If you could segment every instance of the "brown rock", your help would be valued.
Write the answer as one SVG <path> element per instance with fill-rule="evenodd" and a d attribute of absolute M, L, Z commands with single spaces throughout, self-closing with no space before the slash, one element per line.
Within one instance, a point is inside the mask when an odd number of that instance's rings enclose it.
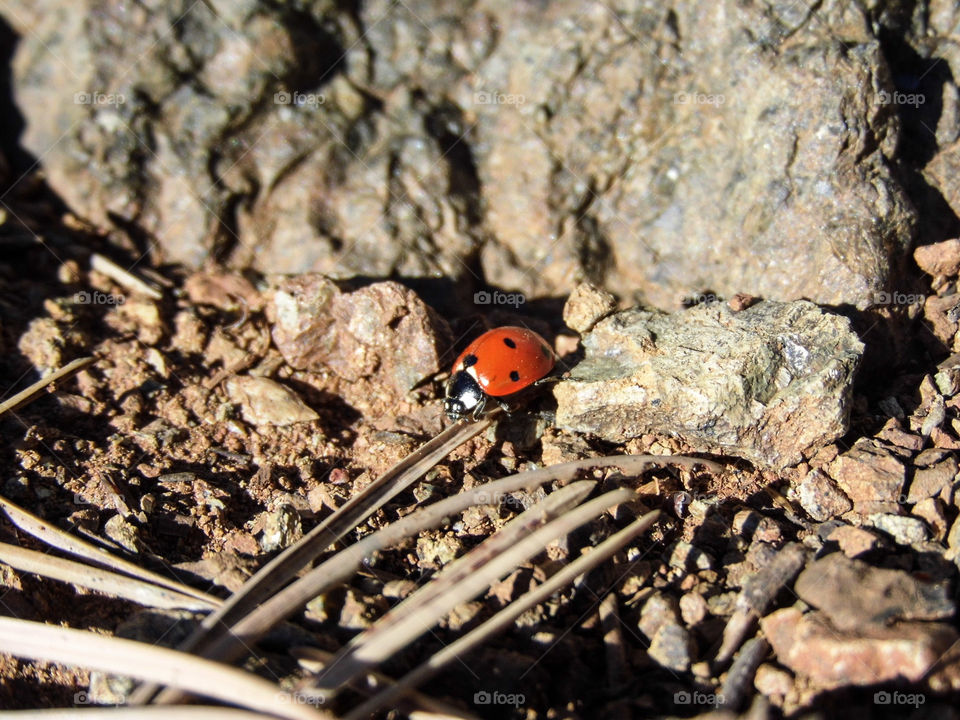
<path fill-rule="evenodd" d="M 319 418 L 316 412 L 304 403 L 292 390 L 281 384 L 268 378 L 252 376 L 236 376 L 227 380 L 226 387 L 231 401 L 240 405 L 244 420 L 254 425 L 275 425 L 282 426 L 300 422 L 308 422 Z"/>
<path fill-rule="evenodd" d="M 952 454 L 930 467 L 920 467 L 916 470 L 908 492 L 907 503 L 914 504 L 924 499 L 936 496 L 945 488 L 953 484 L 958 472 L 958 461 Z"/>
<path fill-rule="evenodd" d="M 588 283 L 580 283 L 566 301 L 563 311 L 563 319 L 567 326 L 581 334 L 588 332 L 599 320 L 608 315 L 616 309 L 616 299 L 612 294 Z"/>
<path fill-rule="evenodd" d="M 449 330 L 444 321 L 425 305 L 413 291 L 393 281 L 376 283 L 351 292 L 343 292 L 326 277 L 314 275 L 275 278 L 275 287 L 269 306 L 273 321 L 272 336 L 284 359 L 294 368 L 316 370 L 327 367 L 351 382 L 374 375 L 399 394 L 404 394 L 424 379 L 442 370 L 440 356 L 450 345 Z"/>
<path fill-rule="evenodd" d="M 805 676 L 818 685 L 827 688 L 849 685 L 871 685 L 899 679 L 920 681 L 940 657 L 957 639 L 957 632 L 948 625 L 940 623 L 904 622 L 888 627 L 873 626 L 867 631 L 856 634 L 838 631 L 818 611 L 805 614 L 795 608 L 786 608 L 775 612 L 761 619 L 761 626 L 780 663 Z"/>
<path fill-rule="evenodd" d="M 923 446 L 923 438 L 918 435 L 912 433 L 906 432 L 899 427 L 898 421 L 894 418 L 890 418 L 884 426 L 876 435 L 876 437 L 898 447 L 913 451 L 920 451 Z"/>
<path fill-rule="evenodd" d="M 886 625 L 898 620 L 932 620 L 949 618 L 953 615 L 954 605 L 949 596 L 947 583 L 927 583 L 917 580 L 904 571 L 873 567 L 861 561 L 848 558 L 842 553 L 831 553 L 809 564 L 798 577 L 794 587 L 799 597 L 812 606 L 818 608 L 834 627 L 843 631 L 861 631 L 873 625 Z"/>
<path fill-rule="evenodd" d="M 841 550 L 847 557 L 854 558 L 876 549 L 880 543 L 880 539 L 870 531 L 848 525 L 841 525 L 831 531 L 826 540 L 838 543 Z"/>
<path fill-rule="evenodd" d="M 953 346 L 953 339 L 957 331 L 958 312 L 960 312 L 960 295 L 954 294 L 945 296 L 929 296 L 924 305 L 924 315 L 936 337 L 949 348 Z"/>
<path fill-rule="evenodd" d="M 823 521 L 843 514 L 853 508 L 853 504 L 847 496 L 840 490 L 832 479 L 819 470 L 811 470 L 799 485 L 798 490 L 801 505 L 808 514 L 816 520 Z"/>
<path fill-rule="evenodd" d="M 760 694 L 766 697 L 783 698 L 793 689 L 794 680 L 790 673 L 773 665 L 764 663 L 758 667 L 754 679 L 754 686 Z"/>
<path fill-rule="evenodd" d="M 842 490 L 853 502 L 855 511 L 861 514 L 896 511 L 902 495 L 906 472 L 902 463 L 877 441 L 861 437 L 850 450 L 837 457 L 828 467 L 828 474 L 835 479 Z"/>
<path fill-rule="evenodd" d="M 919 518 L 923 519 L 930 528 L 934 536 L 937 540 L 942 541 L 946 538 L 946 533 L 949 526 L 943 504 L 939 498 L 929 497 L 915 504 L 910 513 Z"/>
<path fill-rule="evenodd" d="M 960 239 L 952 239 L 918 247 L 914 250 L 914 258 L 920 268 L 932 276 L 945 275 L 956 275 L 960 269 Z"/>

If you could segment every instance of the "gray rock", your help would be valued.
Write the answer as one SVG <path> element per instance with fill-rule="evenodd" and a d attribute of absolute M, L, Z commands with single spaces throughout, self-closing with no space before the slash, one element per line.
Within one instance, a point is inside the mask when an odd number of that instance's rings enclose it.
<path fill-rule="evenodd" d="M 921 582 L 902 570 L 876 568 L 858 560 L 849 559 L 842 553 L 832 553 L 809 564 L 797 578 L 794 588 L 801 599 L 820 610 L 837 629 L 844 631 L 857 631 L 871 625 L 887 625 L 898 620 L 936 620 L 951 618 L 955 610 L 947 582 L 933 583 Z"/>
<path fill-rule="evenodd" d="M 660 665 L 678 672 L 685 672 L 689 669 L 695 655 L 696 649 L 693 637 L 686 628 L 678 624 L 665 624 L 658 629 L 652 638 L 648 651 L 649 656 Z"/>
<path fill-rule="evenodd" d="M 601 321 L 584 340 L 586 358 L 572 370 L 570 379 L 556 384 L 557 424 L 562 428 L 593 433 L 615 442 L 653 432 L 677 436 L 697 450 L 734 454 L 774 468 L 788 467 L 846 432 L 852 379 L 864 348 L 844 317 L 828 314 L 807 301 L 790 303 L 762 302 L 738 313 L 721 303 L 704 304 L 671 314 L 638 309 L 618 313 Z"/>
<path fill-rule="evenodd" d="M 133 228 L 155 239 L 163 259 L 198 266 L 213 256 L 266 272 L 321 272 L 336 277 L 449 277 L 464 299 L 479 282 L 473 267 L 503 287 L 538 296 L 568 294 L 582 277 L 627 296 L 640 291 L 656 304 L 671 308 L 707 290 L 866 307 L 909 246 L 915 214 L 889 169 L 901 134 L 898 116 L 883 100 L 894 88 L 877 36 L 874 10 L 840 2 L 819 8 L 815 21 L 794 6 L 718 5 L 707 0 L 629 1 L 612 8 L 558 0 L 542 10 L 501 0 L 465 7 L 451 0 L 370 1 L 353 9 L 331 1 L 286 4 L 172 2 L 153 6 L 62 0 L 13 0 L 5 14 L 21 39 L 11 68 L 15 100 L 27 123 L 22 145 L 44 161 L 48 182 L 76 212 L 106 229 Z M 929 171 L 948 199 L 952 165 Z"/>
<path fill-rule="evenodd" d="M 929 530 L 924 522 L 916 518 L 898 515 L 877 513 L 864 517 L 865 523 L 878 530 L 888 533 L 899 544 L 908 546 L 917 545 L 926 541 L 929 535 Z"/>
<path fill-rule="evenodd" d="M 300 517 L 295 508 L 290 505 L 285 504 L 274 510 L 263 514 L 262 519 L 263 531 L 259 542 L 261 548 L 265 553 L 283 549 L 291 545 L 302 537 L 302 529 Z"/>

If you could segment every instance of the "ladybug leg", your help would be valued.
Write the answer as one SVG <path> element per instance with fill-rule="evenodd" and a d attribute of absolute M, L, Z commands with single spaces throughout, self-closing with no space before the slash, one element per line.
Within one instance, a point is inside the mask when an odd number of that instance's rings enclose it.
<path fill-rule="evenodd" d="M 486 404 L 486 396 L 482 397 L 474 408 L 471 415 L 473 420 L 478 420 L 482 417 Z"/>

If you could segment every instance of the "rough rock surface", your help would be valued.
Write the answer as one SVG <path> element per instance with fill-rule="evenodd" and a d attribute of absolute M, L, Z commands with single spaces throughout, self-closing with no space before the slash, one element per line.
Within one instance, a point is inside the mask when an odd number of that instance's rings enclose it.
<path fill-rule="evenodd" d="M 915 213 L 890 168 L 901 135 L 899 118 L 889 100 L 896 88 L 878 36 L 890 19 L 881 12 L 849 3 L 827 3 L 812 14 L 790 2 L 763 6 L 680 0 L 655 5 L 634 0 L 612 6 L 561 0 L 542 7 L 495 0 L 464 6 L 451 0 L 371 1 L 352 9 L 331 1 L 271 5 L 243 2 L 141 4 L 18 0 L 8 4 L 7 17 L 22 38 L 12 65 L 14 95 L 26 122 L 23 145 L 44 162 L 51 185 L 77 213 L 106 229 L 128 230 L 154 239 L 164 259 L 198 266 L 213 255 L 267 272 L 318 271 L 339 278 L 357 276 L 449 277 L 469 293 L 487 279 L 534 296 L 567 294 L 579 279 L 592 280 L 628 297 L 638 291 L 659 306 L 675 308 L 706 291 L 865 306 L 883 289 L 911 241 Z M 940 155 L 927 173 L 952 203 L 950 155 Z"/>
<path fill-rule="evenodd" d="M 319 275 L 309 275 L 276 278 L 268 311 L 274 320 L 272 335 L 275 343 L 287 362 L 295 368 L 315 370 L 327 367 L 349 381 L 376 375 L 399 394 L 405 393 L 424 379 L 440 371 L 442 352 L 449 347 L 449 328 L 413 291 L 393 281 L 375 283 L 351 292 L 342 292 L 331 280 Z"/>
<path fill-rule="evenodd" d="M 820 610 L 838 630 L 853 631 L 873 625 L 881 626 L 900 620 L 937 620 L 953 617 L 955 606 L 949 596 L 947 582 L 931 583 L 921 582 L 902 570 L 875 568 L 861 561 L 849 559 L 842 553 L 832 553 L 809 564 L 795 581 L 795 590 L 801 599 Z"/>
<path fill-rule="evenodd" d="M 761 626 L 779 661 L 795 672 L 805 675 L 820 687 L 826 688 L 847 685 L 871 685 L 899 679 L 917 681 L 927 674 L 934 664 L 957 639 L 957 632 L 945 623 L 904 622 L 888 627 L 874 627 L 858 633 L 842 632 L 832 626 L 821 613 L 815 612 L 804 614 L 794 607 L 776 611 L 761 619 Z"/>
<path fill-rule="evenodd" d="M 244 419 L 255 425 L 287 425 L 298 422 L 307 422 L 318 419 L 317 413 L 308 406 L 289 388 L 269 378 L 253 376 L 240 376 L 231 378 L 227 382 L 227 390 L 231 400 L 239 405 Z"/>
<path fill-rule="evenodd" d="M 853 448 L 837 457 L 828 467 L 828 471 L 846 495 L 853 501 L 855 510 L 860 513 L 895 512 L 899 504 L 903 499 L 903 489 L 906 477 L 906 471 L 901 461 L 881 443 L 873 439 L 863 438 L 856 442 Z"/>
<path fill-rule="evenodd" d="M 619 441 L 653 431 L 677 436 L 696 449 L 738 455 L 772 467 L 786 467 L 846 432 L 852 380 L 864 347 L 843 317 L 827 314 L 808 301 L 789 303 L 763 302 L 737 313 L 723 303 L 708 303 L 670 314 L 634 309 L 604 319 L 584 340 L 586 358 L 553 390 L 558 402 L 557 422 L 560 427 L 596 434 L 608 440 Z"/>

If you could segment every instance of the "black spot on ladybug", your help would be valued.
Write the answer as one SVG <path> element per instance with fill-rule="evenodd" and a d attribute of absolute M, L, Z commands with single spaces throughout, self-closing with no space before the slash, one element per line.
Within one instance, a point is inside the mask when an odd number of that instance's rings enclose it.
<path fill-rule="evenodd" d="M 504 344 L 508 347 L 512 349 L 516 349 L 516 345 L 515 341 L 508 337 L 504 337 L 503 340 Z"/>
<path fill-rule="evenodd" d="M 519 382 L 520 377 L 519 373 L 515 370 L 510 372 L 510 377 L 511 381 L 515 382 Z"/>
<path fill-rule="evenodd" d="M 469 354 L 463 358 L 462 364 L 464 368 L 468 368 L 476 364 L 478 360 L 477 355 Z"/>

